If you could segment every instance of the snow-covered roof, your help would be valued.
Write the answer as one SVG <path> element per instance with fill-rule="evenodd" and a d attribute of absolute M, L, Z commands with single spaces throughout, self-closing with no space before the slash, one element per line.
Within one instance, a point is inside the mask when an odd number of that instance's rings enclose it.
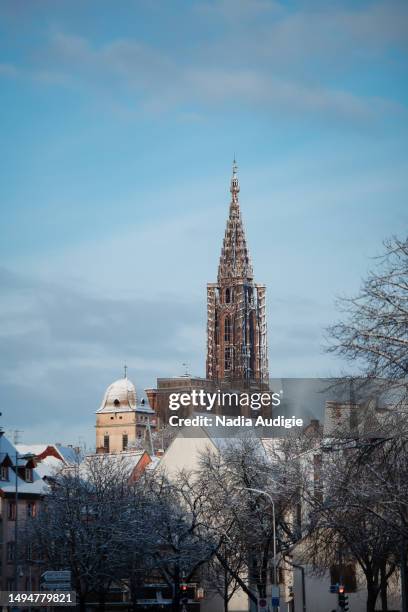
<path fill-rule="evenodd" d="M 136 387 L 126 376 L 112 383 L 106 390 L 101 406 L 96 412 L 129 411 L 135 409 L 137 404 Z"/>
<path fill-rule="evenodd" d="M 58 452 L 62 457 L 65 462 L 69 464 L 74 464 L 78 462 L 82 458 L 82 454 L 80 450 L 70 445 L 65 446 L 60 444 L 56 444 L 55 446 Z"/>
<path fill-rule="evenodd" d="M 27 482 L 13 471 L 14 472 L 9 471 L 9 481 L 0 481 L 0 490 L 5 493 L 14 493 L 16 486 L 16 478 L 17 480 L 17 487 L 20 494 L 43 494 L 47 493 L 48 487 L 37 470 L 38 469 L 33 469 L 33 482 Z M 14 467 L 16 463 L 16 455 L 19 455 L 18 450 L 4 434 L 0 436 L 0 461 L 3 461 L 7 455 L 10 459 Z M 19 457 L 18 460 L 18 467 L 26 465 L 27 460 Z"/>
<path fill-rule="evenodd" d="M 117 453 L 109 453 L 93 454 L 87 455 L 79 465 L 75 468 L 73 465 L 64 467 L 64 471 L 70 472 L 73 469 L 79 469 L 79 475 L 85 480 L 87 477 L 88 472 L 87 468 L 88 462 L 94 460 L 95 458 L 99 458 L 101 462 L 109 461 L 114 465 L 115 463 L 120 466 L 122 464 L 129 472 L 133 472 L 138 465 L 145 453 L 150 457 L 148 453 L 144 449 L 140 450 L 134 450 L 124 451 Z"/>
<path fill-rule="evenodd" d="M 61 460 L 53 456 L 46 456 L 42 461 L 37 464 L 35 469 L 42 478 L 52 477 L 65 466 L 65 463 Z"/>
<path fill-rule="evenodd" d="M 54 444 L 49 444 L 46 443 L 42 444 L 34 444 L 30 445 L 26 444 L 19 444 L 15 446 L 20 454 L 34 454 L 37 458 L 45 454 L 48 448 L 49 452 L 40 460 L 42 461 L 46 458 L 53 456 L 53 454 L 57 455 L 60 460 L 68 464 L 78 462 L 78 456 L 82 456 L 79 450 L 71 445 L 63 445 L 58 443 Z"/>
<path fill-rule="evenodd" d="M 21 444 L 17 444 L 16 447 L 19 453 L 22 454 L 26 454 L 30 453 L 35 455 L 37 456 L 42 454 L 48 448 L 49 444 L 39 444 L 33 445 Z"/>

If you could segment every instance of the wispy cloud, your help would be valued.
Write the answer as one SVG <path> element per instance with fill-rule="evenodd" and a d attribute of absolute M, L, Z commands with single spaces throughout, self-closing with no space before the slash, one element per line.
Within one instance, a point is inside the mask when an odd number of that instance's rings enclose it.
<path fill-rule="evenodd" d="M 358 64 L 387 50 L 407 51 L 408 6 L 398 1 L 370 3 L 359 8 L 330 7 L 319 4 L 301 5 L 291 11 L 282 3 L 259 0 L 255 2 L 225 0 L 221 2 L 206 2 L 193 5 L 186 15 L 193 29 L 198 19 L 206 19 L 208 23 L 218 27 L 217 35 L 193 45 L 187 40 L 177 49 L 149 45 L 137 38 L 118 38 L 102 42 L 62 31 L 52 31 L 48 39 L 21 68 L 38 82 L 59 86 L 85 89 L 111 105 L 129 110 L 162 113 L 177 111 L 202 115 L 203 109 L 218 112 L 226 105 L 256 108 L 266 113 L 281 111 L 292 114 L 348 120 L 372 120 L 382 115 L 393 114 L 403 109 L 402 104 L 384 95 L 358 92 L 352 87 L 336 83 L 335 74 L 342 74 L 349 61 L 353 63 L 353 69 L 358 71 Z M 18 69 L 10 65 L 4 70 L 10 73 Z"/>

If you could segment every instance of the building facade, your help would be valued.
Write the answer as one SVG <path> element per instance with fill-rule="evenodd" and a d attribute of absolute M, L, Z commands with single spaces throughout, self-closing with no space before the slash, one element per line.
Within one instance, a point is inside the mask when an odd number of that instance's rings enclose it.
<path fill-rule="evenodd" d="M 107 387 L 101 406 L 96 412 L 96 453 L 119 453 L 135 446 L 137 441 L 144 438 L 149 429 L 156 427 L 156 420 L 154 410 L 143 400 L 138 403 L 135 385 L 128 379 L 125 372 L 125 377 L 116 381 Z"/>
<path fill-rule="evenodd" d="M 27 520 L 36 516 L 39 511 L 43 497 L 47 492 L 47 486 L 41 476 L 35 468 L 36 464 L 34 455 L 19 453 L 17 449 L 5 435 L 0 430 L 0 588 L 5 591 L 20 590 L 39 590 L 40 565 L 32 549 L 24 539 L 24 527 Z"/>
<path fill-rule="evenodd" d="M 255 283 L 253 270 L 240 211 L 239 196 L 240 187 L 237 175 L 237 167 L 234 159 L 230 190 L 231 198 L 229 213 L 219 264 L 217 282 L 207 284 L 207 350 L 206 373 L 208 379 L 220 384 L 225 383 L 235 387 L 245 387 L 254 385 L 268 385 L 267 329 L 265 295 L 265 285 Z"/>

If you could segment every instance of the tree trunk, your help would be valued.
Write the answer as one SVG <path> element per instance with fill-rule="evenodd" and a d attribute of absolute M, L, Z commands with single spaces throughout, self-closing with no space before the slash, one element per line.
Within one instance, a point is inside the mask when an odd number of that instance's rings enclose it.
<path fill-rule="evenodd" d="M 401 574 L 401 590 L 402 608 L 402 612 L 408 612 L 408 582 L 407 559 L 406 540 L 402 537 L 401 546 L 401 564 L 400 568 Z"/>
<path fill-rule="evenodd" d="M 106 593 L 107 592 L 103 591 L 99 593 L 98 598 L 98 609 L 103 611 L 105 610 L 106 598 Z"/>
<path fill-rule="evenodd" d="M 229 603 L 228 590 L 228 572 L 227 568 L 224 567 L 224 598 L 223 596 L 224 602 L 224 612 L 228 612 Z"/>
<path fill-rule="evenodd" d="M 375 612 L 375 608 L 376 602 L 378 595 L 378 587 L 371 583 L 370 585 L 368 582 L 367 587 L 367 599 L 366 612 Z"/>
<path fill-rule="evenodd" d="M 380 586 L 380 594 L 381 598 L 382 610 L 384 612 L 388 612 L 387 589 L 386 564 L 385 563 L 381 566 L 380 575 L 381 579 Z"/>
<path fill-rule="evenodd" d="M 179 568 L 176 568 L 175 573 L 173 579 L 173 585 L 174 591 L 173 593 L 172 612 L 180 612 L 180 573 Z"/>
<path fill-rule="evenodd" d="M 79 602 L 79 608 L 80 612 L 85 612 L 86 610 L 85 596 L 80 594 L 78 598 Z"/>

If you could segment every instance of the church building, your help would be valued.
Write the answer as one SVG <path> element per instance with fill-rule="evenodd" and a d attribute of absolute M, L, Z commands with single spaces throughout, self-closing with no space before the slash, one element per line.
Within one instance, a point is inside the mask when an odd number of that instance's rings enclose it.
<path fill-rule="evenodd" d="M 135 447 L 138 439 L 144 439 L 148 430 L 156 427 L 156 419 L 154 411 L 143 399 L 138 403 L 135 385 L 128 379 L 125 367 L 125 376 L 109 385 L 105 393 L 101 406 L 96 412 L 96 453 L 117 453 L 129 450 Z"/>

